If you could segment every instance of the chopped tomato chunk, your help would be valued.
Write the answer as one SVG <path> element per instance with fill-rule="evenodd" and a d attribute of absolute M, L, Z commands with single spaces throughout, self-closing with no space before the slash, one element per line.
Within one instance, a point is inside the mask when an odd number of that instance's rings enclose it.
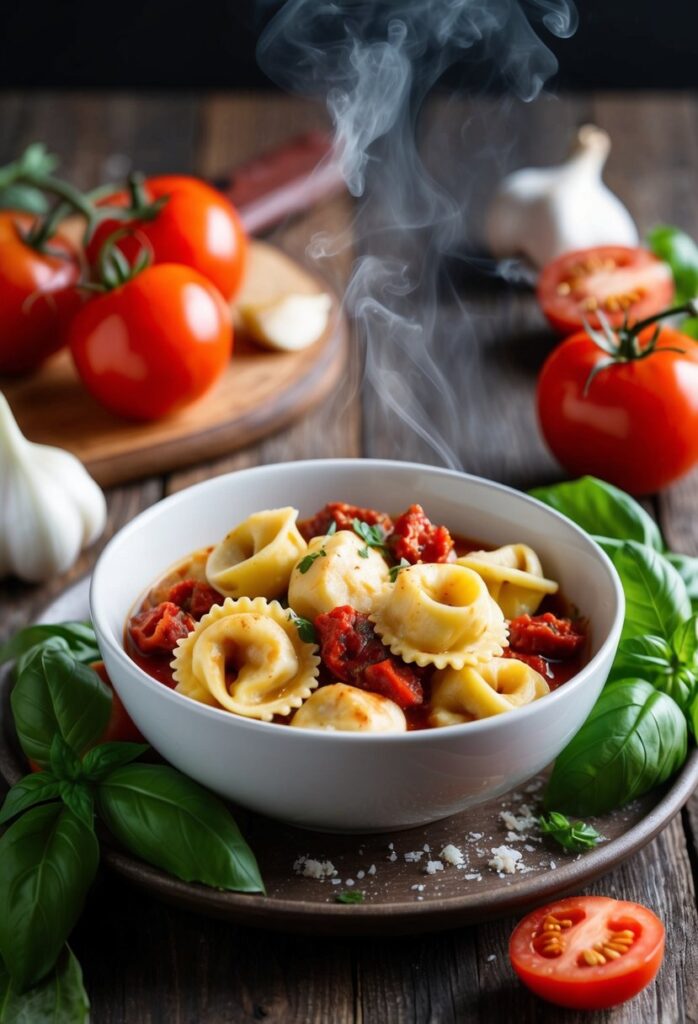
<path fill-rule="evenodd" d="M 390 699 L 403 709 L 419 705 L 423 702 L 423 693 L 422 684 L 415 671 L 409 666 L 401 663 L 392 656 L 383 661 L 367 666 L 364 670 L 362 676 L 362 687 L 373 692 L 380 694 Z"/>
<path fill-rule="evenodd" d="M 537 616 L 523 615 L 511 621 L 509 629 L 510 648 L 512 652 L 541 655 L 552 659 L 563 660 L 571 658 L 578 654 L 586 642 L 586 634 L 579 621 L 575 622 L 568 618 L 559 618 L 549 612 Z"/>
<path fill-rule="evenodd" d="M 313 537 L 325 535 L 334 521 L 338 530 L 352 530 L 353 519 L 357 519 L 370 525 L 379 525 L 387 536 L 393 529 L 393 522 L 387 514 L 373 509 L 360 507 L 342 502 L 331 502 L 310 519 L 302 521 L 298 525 L 299 531 L 307 542 Z"/>
<path fill-rule="evenodd" d="M 222 595 L 208 584 L 192 579 L 186 579 L 172 586 L 167 596 L 167 601 L 175 604 L 182 610 L 187 612 L 197 620 L 209 612 L 212 606 L 221 603 L 223 599 Z"/>
<path fill-rule="evenodd" d="M 166 601 L 139 613 L 131 618 L 128 628 L 129 633 L 136 647 L 144 654 L 153 654 L 173 651 L 178 640 L 187 636 L 195 627 L 195 621 L 192 616 L 173 603 Z"/>
<path fill-rule="evenodd" d="M 393 532 L 388 540 L 397 561 L 404 559 L 412 564 L 419 562 L 446 562 L 455 543 L 446 527 L 432 524 L 420 504 L 413 504 L 396 520 Z"/>
<path fill-rule="evenodd" d="M 378 693 L 391 699 L 403 709 L 423 703 L 422 685 L 417 671 L 394 656 L 375 633 L 373 625 L 365 614 L 359 612 L 350 606 L 340 606 L 327 613 L 318 615 L 314 623 L 319 639 L 322 662 L 335 678 L 359 688 Z"/>

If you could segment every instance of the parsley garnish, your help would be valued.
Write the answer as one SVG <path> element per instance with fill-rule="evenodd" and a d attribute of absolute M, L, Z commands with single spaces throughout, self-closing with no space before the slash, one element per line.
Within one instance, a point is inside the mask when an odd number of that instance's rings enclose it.
<path fill-rule="evenodd" d="M 297 567 L 300 573 L 304 574 L 308 572 L 315 560 L 321 557 L 326 557 L 326 551 L 321 547 L 317 552 L 311 553 L 307 555 L 298 563 Z"/>
<path fill-rule="evenodd" d="M 354 517 L 352 521 L 352 527 L 355 533 L 365 542 L 365 546 L 357 552 L 361 558 L 368 558 L 368 549 L 373 548 L 379 550 L 381 554 L 388 555 L 388 549 L 385 543 L 385 536 L 383 530 L 377 525 L 371 525 Z"/>
<path fill-rule="evenodd" d="M 411 563 L 404 558 L 402 558 L 399 564 L 392 566 L 389 571 L 389 577 L 391 583 L 395 583 L 398 575 L 401 570 L 410 566 Z"/>
<path fill-rule="evenodd" d="M 337 523 L 333 520 L 327 531 L 326 536 L 331 536 L 335 534 L 337 529 Z"/>
<path fill-rule="evenodd" d="M 363 902 L 365 894 L 359 890 L 346 890 L 335 894 L 335 901 L 344 904 L 358 904 Z"/>
<path fill-rule="evenodd" d="M 292 610 L 289 614 L 289 620 L 294 622 L 297 628 L 298 634 L 302 641 L 308 643 L 316 643 L 317 639 L 315 629 L 313 623 L 309 620 L 297 615 Z"/>
<path fill-rule="evenodd" d="M 576 852 L 588 850 L 596 846 L 600 840 L 600 835 L 592 826 L 580 821 L 572 822 L 563 814 L 553 811 L 546 815 L 541 816 L 539 820 L 539 826 L 542 833 L 551 837 L 565 849 Z"/>

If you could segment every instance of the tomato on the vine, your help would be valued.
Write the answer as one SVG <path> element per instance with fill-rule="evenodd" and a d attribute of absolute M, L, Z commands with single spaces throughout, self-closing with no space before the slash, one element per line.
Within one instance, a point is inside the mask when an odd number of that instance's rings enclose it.
<path fill-rule="evenodd" d="M 65 344 L 67 322 L 81 302 L 76 286 L 80 276 L 80 265 L 77 251 L 70 241 L 60 234 L 55 234 L 40 248 L 34 248 L 27 239 L 36 218 L 12 212 L 0 212 L 0 374 L 22 374 L 36 369 L 42 362 Z"/>
<path fill-rule="evenodd" d="M 626 1001 L 644 989 L 655 977 L 661 965 L 664 953 L 665 931 L 663 924 L 652 911 L 638 904 L 604 897 L 581 896 L 565 898 L 535 910 L 524 918 L 512 933 L 509 950 L 512 966 L 523 983 L 542 998 L 561 1006 L 580 1009 L 605 1009 Z"/>
<path fill-rule="evenodd" d="M 136 271 L 121 282 L 112 282 L 110 289 L 88 301 L 72 320 L 69 332 L 69 344 L 79 373 L 88 390 L 104 406 L 118 415 L 141 420 L 155 419 L 173 412 L 202 395 L 222 373 L 231 355 L 233 339 L 231 313 L 219 292 L 210 281 L 189 267 L 173 264 L 161 264 Z"/>
<path fill-rule="evenodd" d="M 537 412 L 543 435 L 554 455 L 572 476 L 592 474 L 636 495 L 654 493 L 688 472 L 698 461 L 698 343 L 673 329 L 647 327 L 637 333 L 618 331 L 619 346 L 615 350 L 608 339 L 602 346 L 583 331 L 568 338 L 553 350 L 543 366 L 537 386 Z"/>
<path fill-rule="evenodd" d="M 87 247 L 88 260 L 93 266 L 97 262 L 102 245 L 116 230 L 126 228 L 133 233 L 119 240 L 118 246 L 130 261 L 141 249 L 144 241 L 150 246 L 154 263 L 177 263 L 192 267 L 215 284 L 223 296 L 229 300 L 235 295 L 241 283 L 246 264 L 247 244 L 246 234 L 236 210 L 224 196 L 201 180 L 185 176 L 169 175 L 149 178 L 142 184 L 133 184 L 132 193 L 118 192 L 99 201 L 99 207 L 134 207 L 133 217 L 128 220 L 107 218 L 100 222 Z"/>
<path fill-rule="evenodd" d="M 593 327 L 600 327 L 599 309 L 612 327 L 621 327 L 627 317 L 628 322 L 638 321 L 659 312 L 670 303 L 674 295 L 673 279 L 669 267 L 646 249 L 617 246 L 599 246 L 566 253 L 546 265 L 540 273 L 537 286 L 537 296 L 543 312 L 555 330 L 564 335 L 582 328 L 585 321 Z"/>

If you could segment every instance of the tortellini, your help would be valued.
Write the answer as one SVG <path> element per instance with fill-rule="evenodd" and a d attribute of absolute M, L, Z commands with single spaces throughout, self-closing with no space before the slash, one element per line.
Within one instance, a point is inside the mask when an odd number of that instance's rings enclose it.
<path fill-rule="evenodd" d="M 389 568 L 382 556 L 351 531 L 341 530 L 332 535 L 315 537 L 309 542 L 307 558 L 296 564 L 292 572 L 288 592 L 289 605 L 298 615 L 311 620 L 321 613 L 328 612 L 339 606 L 350 605 L 359 612 L 367 613 L 372 610 L 389 579 Z"/>
<path fill-rule="evenodd" d="M 438 727 L 459 724 L 503 713 L 529 703 L 549 693 L 549 686 L 543 677 L 524 662 L 507 658 L 495 658 L 476 667 L 468 666 L 460 670 L 448 669 L 435 673 L 432 682 L 430 725 Z"/>
<path fill-rule="evenodd" d="M 475 664 L 501 654 L 507 643 L 507 634 L 502 611 L 489 594 L 486 585 L 477 573 L 463 566 L 452 563 L 424 563 L 405 568 L 398 573 L 394 586 L 386 588 L 380 603 L 371 617 L 377 632 L 393 653 L 402 657 L 404 661 L 426 666 L 462 668 L 465 664 Z"/>
<path fill-rule="evenodd" d="M 315 646 L 301 640 L 292 614 L 277 602 L 268 603 L 264 598 L 234 600 L 227 598 L 221 606 L 214 607 L 176 647 L 172 667 L 177 691 L 199 701 L 245 717 L 269 721 L 276 715 L 288 715 L 306 699 L 317 686 L 319 660 Z"/>
<path fill-rule="evenodd" d="M 484 579 L 491 596 L 499 605 L 508 620 L 523 614 L 535 614 L 545 596 L 557 592 L 558 584 L 554 581 L 544 578 L 541 562 L 534 550 L 524 544 L 510 544 L 491 551 L 474 551 L 458 559 L 456 563 L 474 570 Z"/>
<path fill-rule="evenodd" d="M 407 729 L 405 716 L 400 707 L 388 698 L 341 683 L 324 686 L 314 692 L 295 714 L 290 724 L 299 728 L 333 731 L 352 731 L 376 733 L 403 732 Z"/>
<path fill-rule="evenodd" d="M 250 516 L 231 531 L 210 553 L 206 567 L 206 573 L 209 584 L 226 596 L 235 598 L 244 596 L 272 598 L 280 596 L 286 591 L 293 566 L 306 553 L 307 545 L 296 525 L 298 510 L 287 506 L 281 509 L 261 511 Z"/>

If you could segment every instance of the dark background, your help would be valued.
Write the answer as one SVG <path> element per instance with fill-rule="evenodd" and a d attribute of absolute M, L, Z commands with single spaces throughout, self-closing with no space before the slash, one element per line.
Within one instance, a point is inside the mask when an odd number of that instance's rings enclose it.
<path fill-rule="evenodd" d="M 0 88 L 35 87 L 82 88 L 229 88 L 262 87 L 271 84 L 255 64 L 255 43 L 264 22 L 279 4 L 271 0 L 144 0 L 138 4 L 115 0 L 108 6 L 87 0 L 0 0 Z M 542 30 L 542 35 L 559 59 L 560 71 L 552 86 L 567 89 L 610 88 L 698 88 L 698 0 L 577 0 L 580 25 L 570 40 L 559 40 Z M 460 84 L 456 70 L 449 84 Z"/>

